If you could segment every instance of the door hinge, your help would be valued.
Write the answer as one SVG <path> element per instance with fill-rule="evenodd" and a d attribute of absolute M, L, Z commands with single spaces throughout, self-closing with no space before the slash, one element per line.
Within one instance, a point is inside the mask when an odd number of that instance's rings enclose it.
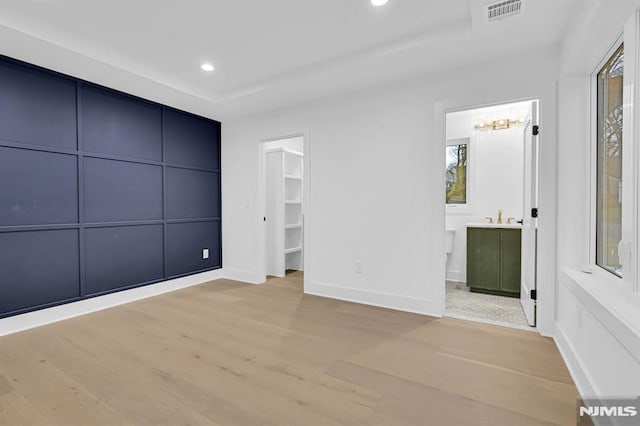
<path fill-rule="evenodd" d="M 537 136 L 539 133 L 539 126 L 537 125 L 533 125 L 532 128 L 532 132 L 533 136 Z"/>
<path fill-rule="evenodd" d="M 532 208 L 531 211 L 531 217 L 533 218 L 537 218 L 538 216 L 538 208 Z"/>
<path fill-rule="evenodd" d="M 530 298 L 533 300 L 537 300 L 537 290 L 533 289 L 531 290 L 530 291 Z"/>

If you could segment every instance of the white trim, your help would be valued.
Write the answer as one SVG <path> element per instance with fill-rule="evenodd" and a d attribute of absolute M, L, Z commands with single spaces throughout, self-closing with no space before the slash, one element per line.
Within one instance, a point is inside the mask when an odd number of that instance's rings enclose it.
<path fill-rule="evenodd" d="M 314 295 L 323 297 L 385 308 L 425 315 L 436 317 L 443 316 L 433 311 L 433 299 L 418 298 L 355 288 L 315 282 L 310 282 L 305 289 L 306 294 Z"/>
<path fill-rule="evenodd" d="M 596 254 L 595 250 L 596 238 L 595 231 L 596 213 L 596 201 L 595 190 L 597 183 L 596 173 L 592 172 L 596 169 L 597 159 L 597 149 L 593 149 L 597 146 L 597 121 L 592 119 L 597 115 L 597 101 L 593 99 L 596 92 L 596 83 L 597 79 L 593 78 L 593 73 L 589 74 L 586 84 L 589 102 L 587 108 L 587 117 L 588 129 L 587 134 L 589 139 L 589 143 L 587 155 L 587 163 L 585 181 L 587 222 L 585 231 L 587 236 L 587 245 L 584 256 L 583 264 L 595 266 L 595 258 Z"/>
<path fill-rule="evenodd" d="M 578 356 L 578 352 L 574 349 L 561 326 L 557 323 L 556 328 L 556 332 L 553 338 L 565 363 L 574 382 L 581 398 L 598 397 L 599 393 L 595 390 L 594 383 L 587 372 L 583 367 L 583 365 Z"/>
<path fill-rule="evenodd" d="M 305 292 L 311 281 L 311 270 L 310 261 L 312 254 L 312 246 L 310 237 L 311 233 L 310 211 L 311 201 L 311 174 L 310 170 L 312 145 L 311 146 L 312 134 L 310 126 L 303 134 L 303 191 L 302 219 L 303 229 L 303 272 L 303 292 Z"/>
<path fill-rule="evenodd" d="M 223 274 L 222 269 L 204 272 L 131 289 L 44 309 L 0 319 L 0 336 L 3 336 L 60 321 L 125 304 L 135 301 L 201 284 L 221 278 Z"/>
<path fill-rule="evenodd" d="M 466 283 L 466 271 L 447 270 L 446 275 L 446 280 L 448 281 L 452 281 L 457 282 Z"/>
<path fill-rule="evenodd" d="M 638 316 L 638 306 L 640 306 L 640 296 L 636 295 L 628 296 L 622 288 L 621 280 L 614 286 L 605 285 L 598 275 L 585 273 L 571 268 L 566 268 L 561 271 L 569 278 L 565 280 L 567 288 L 593 315 L 602 325 L 636 360 L 640 363 L 640 316 Z"/>
<path fill-rule="evenodd" d="M 262 279 L 260 274 L 254 271 L 242 270 L 230 268 L 224 268 L 223 278 L 246 283 L 251 284 L 263 284 L 266 280 L 266 278 Z"/>
<path fill-rule="evenodd" d="M 622 193 L 623 201 L 628 207 L 622 211 L 622 240 L 625 247 L 623 270 L 623 281 L 633 294 L 638 294 L 638 278 L 639 216 L 638 209 L 640 195 L 638 191 L 640 187 L 638 168 L 640 161 L 639 149 L 637 145 L 640 140 L 640 81 L 640 56 L 637 51 L 640 47 L 640 9 L 636 9 L 625 25 L 624 29 L 625 61 L 624 65 L 626 78 L 624 82 L 624 107 L 626 135 L 623 131 L 623 182 Z"/>
<path fill-rule="evenodd" d="M 589 85 L 589 91 L 590 107 L 588 119 L 589 119 L 589 138 L 590 142 L 589 146 L 588 165 L 587 193 L 588 207 L 587 213 L 588 217 L 588 248 L 586 264 L 596 266 L 596 243 L 597 197 L 596 193 L 597 189 L 597 173 L 593 172 L 597 169 L 597 120 L 593 118 L 597 116 L 597 72 L 590 74 Z"/>

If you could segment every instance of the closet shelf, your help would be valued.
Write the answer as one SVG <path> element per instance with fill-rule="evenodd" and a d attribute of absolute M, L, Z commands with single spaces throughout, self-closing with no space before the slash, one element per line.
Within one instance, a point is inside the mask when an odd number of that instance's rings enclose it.
<path fill-rule="evenodd" d="M 304 167 L 302 154 L 282 148 L 276 148 L 265 151 L 265 212 L 269 219 L 266 223 L 265 231 L 267 255 L 266 264 L 267 274 L 277 276 L 284 276 L 286 270 L 302 270 L 304 257 L 304 224 L 303 217 L 304 183 Z"/>

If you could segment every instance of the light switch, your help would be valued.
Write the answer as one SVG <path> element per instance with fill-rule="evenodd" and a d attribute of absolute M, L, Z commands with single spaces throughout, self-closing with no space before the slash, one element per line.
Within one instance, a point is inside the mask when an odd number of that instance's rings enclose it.
<path fill-rule="evenodd" d="M 202 258 L 204 259 L 208 259 L 209 257 L 209 250 L 210 249 L 206 248 L 202 250 Z"/>

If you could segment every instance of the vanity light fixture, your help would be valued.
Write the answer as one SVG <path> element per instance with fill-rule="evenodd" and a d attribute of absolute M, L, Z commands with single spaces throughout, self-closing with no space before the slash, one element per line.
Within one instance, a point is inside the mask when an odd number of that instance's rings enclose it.
<path fill-rule="evenodd" d="M 202 70 L 209 72 L 214 71 L 214 69 L 215 69 L 213 65 L 209 63 L 202 63 L 200 67 L 201 67 Z"/>
<path fill-rule="evenodd" d="M 476 130 L 485 131 L 490 129 L 495 130 L 502 130 L 507 129 L 514 125 L 521 126 L 525 124 L 525 118 L 513 119 L 505 118 L 501 118 L 489 122 L 482 120 L 478 121 L 474 126 Z"/>
<path fill-rule="evenodd" d="M 382 6 L 386 4 L 388 0 L 371 0 L 371 4 L 375 6 Z"/>
<path fill-rule="evenodd" d="M 510 125 L 510 120 L 508 119 L 497 119 L 499 120 L 495 120 L 492 122 L 492 126 L 493 130 L 499 130 L 508 129 Z"/>

